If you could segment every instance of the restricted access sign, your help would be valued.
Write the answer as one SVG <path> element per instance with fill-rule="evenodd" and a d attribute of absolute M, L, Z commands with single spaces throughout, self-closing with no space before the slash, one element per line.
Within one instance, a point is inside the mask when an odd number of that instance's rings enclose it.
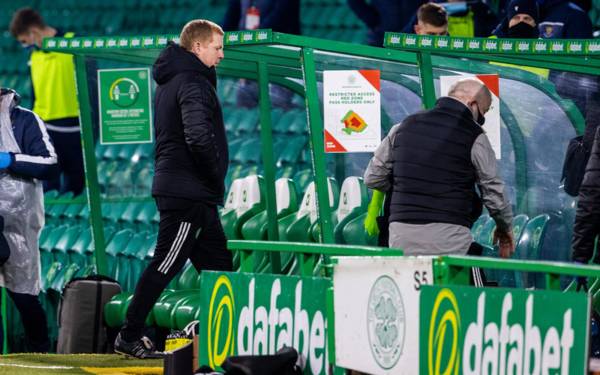
<path fill-rule="evenodd" d="M 381 142 L 380 86 L 380 70 L 337 70 L 323 72 L 325 152 L 334 153 L 357 152 L 373 152 Z"/>
<path fill-rule="evenodd" d="M 443 76 L 440 77 L 440 86 L 441 96 L 446 96 L 453 84 L 462 79 L 469 78 L 473 78 L 478 80 L 486 86 L 490 91 L 492 95 L 492 103 L 490 109 L 485 115 L 485 123 L 483 128 L 491 144 L 497 159 L 501 159 L 501 131 L 500 104 L 499 81 L 499 76 L 496 74 L 482 74 L 478 75 L 465 75 Z"/>
<path fill-rule="evenodd" d="M 98 85 L 100 128 L 100 144 L 145 143 L 152 142 L 152 119 L 150 73 L 149 68 L 129 68 L 125 69 L 104 69 L 98 70 Z"/>

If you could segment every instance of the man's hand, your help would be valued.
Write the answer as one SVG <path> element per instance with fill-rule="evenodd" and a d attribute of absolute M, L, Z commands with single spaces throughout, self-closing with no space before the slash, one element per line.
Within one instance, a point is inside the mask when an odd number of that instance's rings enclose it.
<path fill-rule="evenodd" d="M 515 248 L 513 235 L 511 230 L 506 231 L 502 231 L 497 229 L 494 233 L 494 239 L 493 237 L 494 244 L 498 244 L 499 248 L 500 256 L 503 258 L 510 258 L 514 252 Z"/>
<path fill-rule="evenodd" d="M 8 168 L 11 164 L 12 162 L 12 158 L 10 153 L 6 152 L 0 152 L 0 169 L 4 169 Z"/>

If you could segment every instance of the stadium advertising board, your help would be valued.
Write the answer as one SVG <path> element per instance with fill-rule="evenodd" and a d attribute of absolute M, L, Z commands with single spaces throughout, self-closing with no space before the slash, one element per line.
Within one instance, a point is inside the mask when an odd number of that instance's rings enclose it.
<path fill-rule="evenodd" d="M 419 374 L 419 296 L 422 285 L 433 283 L 433 258 L 419 257 L 339 257 L 335 266 L 333 279 L 334 291 L 335 333 L 335 358 L 337 366 L 372 374 Z"/>
<path fill-rule="evenodd" d="M 151 95 L 150 72 L 149 68 L 128 68 L 126 69 L 104 69 L 98 70 L 98 91 L 100 126 L 100 144 L 146 143 L 152 142 L 152 118 Z"/>
<path fill-rule="evenodd" d="M 306 374 L 326 374 L 328 365 L 327 346 L 326 291 L 330 284 L 328 279 L 255 274 L 219 272 L 202 272 L 200 334 L 200 361 L 209 365 L 213 368 L 220 366 L 227 357 L 233 355 L 274 354 L 284 346 L 296 348 L 306 359 Z"/>
<path fill-rule="evenodd" d="M 381 141 L 380 76 L 380 70 L 335 70 L 333 71 L 323 71 L 324 130 L 325 144 L 325 152 L 337 153 L 354 152 L 374 152 Z"/>
<path fill-rule="evenodd" d="M 586 293 L 547 291 L 530 291 L 514 289 L 488 289 L 468 287 L 458 287 L 424 286 L 421 293 L 421 340 L 420 344 L 421 374 L 571 374 L 587 374 L 588 335 L 590 316 L 590 300 Z"/>

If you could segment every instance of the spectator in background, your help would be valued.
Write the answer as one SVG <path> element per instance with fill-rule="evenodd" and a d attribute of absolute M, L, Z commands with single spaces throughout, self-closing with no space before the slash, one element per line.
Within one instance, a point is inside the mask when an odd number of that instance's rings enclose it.
<path fill-rule="evenodd" d="M 35 113 L 18 106 L 19 97 L 14 90 L 1 88 L 0 93 L 0 282 L 0 287 L 5 287 L 18 310 L 24 327 L 28 349 L 33 352 L 47 352 L 50 348 L 46 316 L 38 298 L 40 290 L 40 268 L 39 235 L 44 223 L 43 191 L 39 180 L 53 177 L 58 172 L 57 157 L 43 122 Z M 2 329 L 0 325 L 0 339 L 2 336 Z"/>
<path fill-rule="evenodd" d="M 540 37 L 548 39 L 584 39 L 593 37 L 593 28 L 590 18 L 584 10 L 574 3 L 566 0 L 537 0 L 540 10 L 540 20 L 539 29 Z"/>
<path fill-rule="evenodd" d="M 451 0 L 447 2 L 433 1 L 444 7 L 448 16 L 448 34 L 452 36 L 461 37 L 485 37 L 489 36 L 498 23 L 497 17 L 487 4 L 479 0 L 467 2 L 456 0 Z M 416 13 L 407 25 L 401 31 L 405 33 L 412 33 L 415 25 L 417 24 L 417 17 Z"/>
<path fill-rule="evenodd" d="M 273 31 L 299 35 L 301 31 L 300 20 L 300 0 L 230 0 L 223 22 L 223 31 L 263 29 L 272 29 Z M 259 93 L 257 82 L 241 78 L 236 96 L 237 106 L 249 108 L 254 108 L 258 105 Z M 271 104 L 276 107 L 287 108 L 292 107 L 293 92 L 283 87 L 270 84 Z"/>
<path fill-rule="evenodd" d="M 594 255 L 595 241 L 600 232 L 600 132 L 596 131 L 593 143 L 591 154 L 587 164 L 585 174 L 579 192 L 572 244 L 572 259 L 576 262 L 585 264 L 589 263 Z M 593 263 L 599 263 L 600 255 L 597 253 Z"/>
<path fill-rule="evenodd" d="M 539 19 L 539 12 L 536 0 L 512 0 L 509 4 L 507 8 L 506 16 L 494 31 L 493 35 L 500 38 L 539 38 L 539 32 L 537 26 Z"/>
<path fill-rule="evenodd" d="M 30 58 L 31 79 L 33 88 L 32 100 L 33 104 L 33 111 L 39 115 L 46 125 L 48 133 L 52 137 L 58 158 L 60 173 L 57 177 L 45 183 L 45 190 L 58 190 L 62 193 L 71 191 L 75 195 L 80 194 L 84 187 L 84 172 L 79 121 L 79 109 L 76 94 L 73 55 L 67 54 L 41 51 L 42 41 L 44 37 L 73 37 L 73 33 L 64 33 L 60 30 L 47 25 L 39 13 L 30 8 L 23 8 L 15 12 L 10 23 L 10 32 L 22 45 L 25 49 L 31 53 Z"/>
<path fill-rule="evenodd" d="M 417 12 L 417 24 L 413 26 L 415 34 L 422 35 L 431 35 L 442 36 L 448 34 L 448 18 L 446 10 L 441 5 L 434 3 L 427 3 L 420 6 Z"/>
<path fill-rule="evenodd" d="M 349 7 L 353 10 L 357 17 L 365 23 L 369 30 L 367 38 L 369 45 L 378 46 L 383 46 L 384 32 L 397 32 L 401 31 L 415 13 L 421 4 L 427 2 L 423 0 L 372 0 L 368 2 L 365 0 L 348 0 Z M 413 32 L 412 26 L 409 32 Z"/>
<path fill-rule="evenodd" d="M 230 0 L 226 12 L 223 23 L 223 31 L 263 29 L 272 29 L 273 31 L 298 35 L 301 33 L 300 16 L 300 0 Z"/>

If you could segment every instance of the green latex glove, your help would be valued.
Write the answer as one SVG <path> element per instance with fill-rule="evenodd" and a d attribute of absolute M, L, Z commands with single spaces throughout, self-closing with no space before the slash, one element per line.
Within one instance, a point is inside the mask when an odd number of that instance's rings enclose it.
<path fill-rule="evenodd" d="M 385 196 L 385 193 L 377 190 L 373 190 L 373 194 L 367 210 L 367 215 L 365 219 L 364 224 L 365 229 L 369 236 L 373 237 L 379 235 L 379 230 L 376 218 L 379 216 L 382 208 Z"/>

